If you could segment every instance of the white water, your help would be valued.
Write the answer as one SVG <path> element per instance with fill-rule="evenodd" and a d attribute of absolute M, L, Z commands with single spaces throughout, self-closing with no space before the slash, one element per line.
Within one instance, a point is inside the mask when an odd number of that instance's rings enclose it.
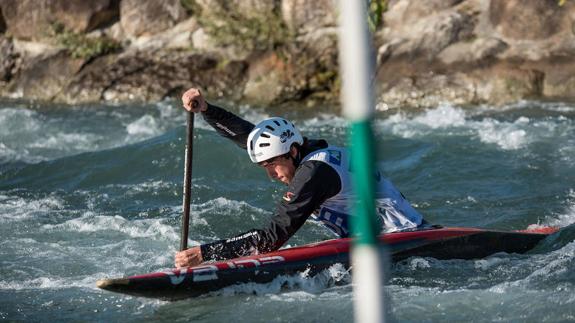
<path fill-rule="evenodd" d="M 352 318 L 352 290 L 347 272 L 337 265 L 313 278 L 304 274 L 277 278 L 267 285 L 246 284 L 227 288 L 208 297 L 172 303 L 133 298 L 101 291 L 94 286 L 98 279 L 165 270 L 171 268 L 180 237 L 182 159 L 185 116 L 176 102 L 163 102 L 157 105 L 132 107 L 79 107 L 72 109 L 38 109 L 27 105 L 0 107 L 0 321 L 124 321 L 129 320 L 221 322 L 239 320 L 250 322 L 349 322 Z M 531 224 L 566 227 L 575 223 L 575 121 L 573 105 L 526 102 L 503 109 L 480 107 L 469 109 L 446 105 L 420 112 L 384 112 L 373 125 L 384 154 L 380 163 L 397 185 L 430 221 L 441 224 L 509 229 L 522 229 Z M 474 261 L 444 261 L 414 257 L 393 266 L 388 289 L 391 316 L 399 321 L 568 321 L 574 318 L 575 275 L 573 229 L 569 227 L 528 255 L 500 254 Z M 229 237 L 266 223 L 285 187 L 269 182 L 261 170 L 251 164 L 242 150 L 224 141 L 200 118 L 196 118 L 194 173 L 190 246 Z M 345 119 L 325 113 L 309 118 L 295 119 L 305 136 L 324 138 L 337 145 L 346 143 Z M 332 237 L 321 226 L 310 222 L 287 244 L 293 246 Z M 253 123 L 269 115 L 244 106 L 238 110 Z"/>

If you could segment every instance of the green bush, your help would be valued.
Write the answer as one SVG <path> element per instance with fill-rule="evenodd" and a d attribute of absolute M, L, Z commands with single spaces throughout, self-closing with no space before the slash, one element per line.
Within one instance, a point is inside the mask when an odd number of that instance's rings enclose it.
<path fill-rule="evenodd" d="M 382 16 L 385 11 L 387 11 L 388 1 L 386 0 L 371 0 L 368 7 L 369 11 L 368 20 L 369 26 L 372 32 L 378 29 L 382 25 L 383 21 Z"/>
<path fill-rule="evenodd" d="M 73 58 L 77 58 L 90 59 L 117 51 L 121 49 L 121 45 L 116 41 L 107 37 L 88 37 L 84 34 L 77 33 L 67 30 L 62 24 L 54 24 L 52 27 L 52 33 L 57 43 L 65 48 Z"/>
<path fill-rule="evenodd" d="M 219 45 L 226 46 L 232 46 L 249 51 L 275 49 L 291 41 L 293 37 L 283 22 L 278 8 L 266 14 L 250 16 L 246 16 L 239 13 L 232 8 L 228 8 L 225 1 L 220 1 L 220 7 L 209 14 L 198 12 L 198 8 L 193 4 L 194 0 L 186 0 L 194 11 L 198 17 L 198 21 L 206 31 Z"/>

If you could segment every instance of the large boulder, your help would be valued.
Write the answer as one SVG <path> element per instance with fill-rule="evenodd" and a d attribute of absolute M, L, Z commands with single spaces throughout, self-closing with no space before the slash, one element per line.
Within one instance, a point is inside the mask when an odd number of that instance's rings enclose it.
<path fill-rule="evenodd" d="M 180 0 L 165 0 L 161 1 L 153 0 L 122 0 L 120 4 L 120 22 L 126 34 L 131 37 L 147 36 L 167 30 L 186 18 L 187 14 Z"/>
<path fill-rule="evenodd" d="M 73 59 L 64 51 L 60 51 L 53 55 L 43 55 L 35 57 L 22 68 L 9 87 L 10 94 L 14 97 L 24 97 L 28 99 L 33 99 L 49 101 L 54 99 L 79 71 L 85 62 L 83 59 Z"/>
<path fill-rule="evenodd" d="M 388 9 L 384 14 L 384 21 L 385 25 L 393 29 L 406 28 L 408 29 L 412 24 L 417 22 L 422 18 L 437 14 L 462 2 L 464 0 L 430 0 L 424 1 L 402 0 L 397 0 L 395 1 L 389 1 L 388 5 Z"/>
<path fill-rule="evenodd" d="M 472 41 L 466 42 L 458 42 L 446 48 L 438 55 L 438 59 L 445 64 L 472 64 L 479 68 L 481 64 L 485 64 L 487 61 L 496 59 L 497 55 L 505 51 L 509 46 L 502 40 L 495 38 L 477 38 Z"/>
<path fill-rule="evenodd" d="M 506 37 L 519 40 L 531 40 L 544 39 L 552 36 L 565 29 L 569 19 L 566 9 L 559 5 L 560 1 L 554 0 L 491 0 L 489 9 L 490 21 L 500 33 Z"/>
<path fill-rule="evenodd" d="M 380 107 L 385 109 L 389 108 L 410 107 L 432 107 L 447 102 L 454 104 L 481 104 L 485 103 L 499 105 L 510 103 L 527 98 L 539 98 L 543 93 L 543 86 L 544 74 L 540 71 L 502 63 L 488 68 L 467 72 L 456 72 L 438 73 L 434 72 L 420 73 L 416 76 L 399 78 L 392 82 L 384 82 L 379 94 L 381 102 Z"/>
<path fill-rule="evenodd" d="M 193 39 L 192 35 L 197 31 L 199 27 L 197 21 L 193 16 L 179 23 L 173 27 L 162 32 L 159 32 L 152 35 L 145 36 L 141 36 L 131 41 L 130 48 L 136 48 L 139 50 L 172 49 L 189 49 L 193 43 Z"/>
<path fill-rule="evenodd" d="M 324 28 L 299 37 L 292 45 L 282 48 L 280 52 L 268 52 L 261 56 L 252 59 L 248 72 L 248 77 L 244 92 L 244 97 L 247 101 L 261 105 L 273 105 L 291 101 L 305 101 L 309 105 L 314 105 L 321 101 L 334 101 L 337 97 L 339 80 L 338 76 L 337 45 L 337 28 Z"/>
<path fill-rule="evenodd" d="M 431 72 L 421 74 L 416 77 L 401 77 L 392 82 L 381 82 L 382 88 L 377 89 L 379 100 L 378 108 L 384 110 L 392 108 L 411 107 L 424 108 L 433 107 L 445 102 L 449 102 L 455 104 L 464 104 L 472 102 L 476 102 L 476 89 L 473 80 L 465 73 L 439 74 Z"/>
<path fill-rule="evenodd" d="M 101 100 L 122 102 L 127 101 L 157 101 L 170 96 L 177 96 L 185 89 L 192 86 L 198 86 L 206 90 L 212 97 L 219 96 L 230 98 L 239 97 L 238 90 L 242 88 L 242 80 L 247 65 L 243 62 L 226 62 L 209 55 L 178 53 L 168 51 L 148 52 L 131 51 L 118 55 L 110 55 L 96 59 L 73 78 L 71 82 L 57 99 L 66 102 L 92 102 Z"/>
<path fill-rule="evenodd" d="M 536 99 L 541 98 L 543 91 L 543 83 L 545 75 L 542 71 L 536 69 L 525 67 L 511 63 L 501 63 L 489 68 L 482 70 L 477 70 L 470 74 L 474 76 L 476 87 L 476 103 L 488 103 L 497 105 L 501 105 L 519 101 L 523 99 Z"/>
<path fill-rule="evenodd" d="M 67 29 L 76 32 L 87 32 L 108 24 L 118 19 L 119 11 L 119 0 L 93 0 L 89 1 L 81 0 L 1 0 L 0 7 L 6 23 L 7 31 L 13 37 L 24 39 L 40 39 L 50 36 L 51 31 L 56 24 L 61 24 Z"/>
<path fill-rule="evenodd" d="M 570 100 L 575 100 L 575 64 L 572 63 L 572 59 L 567 62 L 563 62 L 563 64 L 552 64 L 547 70 L 543 83 L 543 96 L 550 98 L 554 98 L 563 100 L 567 99 Z"/>
<path fill-rule="evenodd" d="M 418 19 L 414 19 L 412 23 L 406 25 L 398 22 L 388 23 L 389 20 L 393 21 L 404 15 L 392 12 L 383 16 L 386 22 L 386 26 L 383 31 L 379 34 L 380 40 L 390 51 L 391 56 L 402 56 L 406 55 L 411 56 L 417 55 L 431 60 L 444 49 L 450 45 L 459 41 L 467 40 L 471 37 L 475 24 L 475 20 L 464 12 L 455 10 L 439 10 L 438 12 Z"/>
<path fill-rule="evenodd" d="M 283 0 L 281 6 L 281 11 L 282 17 L 286 25 L 291 31 L 297 35 L 312 32 L 318 29 L 328 27 L 335 27 L 338 23 L 338 15 L 337 17 L 338 8 L 336 0 L 318 0 L 314 1 L 298 0 Z"/>

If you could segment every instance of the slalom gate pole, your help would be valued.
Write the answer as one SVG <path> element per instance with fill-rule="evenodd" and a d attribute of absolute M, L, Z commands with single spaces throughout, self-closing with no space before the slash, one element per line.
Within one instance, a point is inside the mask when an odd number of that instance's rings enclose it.
<path fill-rule="evenodd" d="M 367 12 L 367 0 L 339 0 L 340 22 L 339 48 L 340 66 L 342 77 L 342 93 L 343 113 L 350 123 L 349 143 L 352 169 L 352 182 L 357 200 L 351 223 L 351 227 L 354 238 L 351 254 L 354 289 L 354 317 L 356 322 L 385 322 L 385 308 L 383 286 L 384 281 L 383 250 L 378 239 L 379 229 L 376 223 L 375 202 L 375 165 L 374 161 L 375 153 L 371 121 L 374 111 L 374 104 L 370 74 L 375 69 L 371 53 L 371 46 Z"/>

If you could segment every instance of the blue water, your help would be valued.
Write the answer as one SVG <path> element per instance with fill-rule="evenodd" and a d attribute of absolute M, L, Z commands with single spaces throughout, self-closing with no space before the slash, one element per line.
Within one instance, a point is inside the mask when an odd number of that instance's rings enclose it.
<path fill-rule="evenodd" d="M 337 265 L 315 277 L 301 275 L 278 278 L 270 284 L 233 286 L 208 297 L 171 302 L 135 298 L 98 290 L 95 286 L 97 279 L 160 271 L 171 267 L 179 241 L 185 131 L 185 115 L 176 102 L 126 106 L 92 105 L 68 107 L 0 101 L 0 321 L 49 321 L 116 322 L 120 321 L 275 322 L 350 322 L 353 318 L 353 297 L 349 273 Z M 441 106 L 423 111 L 388 111 L 378 113 L 374 126 L 378 141 L 381 167 L 430 222 L 451 226 L 465 226 L 515 230 L 540 225 L 561 226 L 562 230 L 525 255 L 499 254 L 483 259 L 441 261 L 429 258 L 411 258 L 392 266 L 387 288 L 390 317 L 398 321 L 575 321 L 575 104 L 524 102 L 502 108 Z M 218 135 L 202 121 L 197 121 L 195 134 L 191 231 L 190 245 L 227 237 L 266 223 L 285 187 L 266 178 L 265 173 L 250 163 L 246 153 Z M 346 121 L 334 114 L 290 111 L 289 115 L 308 137 L 321 137 L 336 145 L 345 144 Z M 329 232 L 311 222 L 289 241 L 290 246 L 331 238 Z M 253 122 L 268 116 L 265 112 L 244 106 L 232 110 Z"/>

